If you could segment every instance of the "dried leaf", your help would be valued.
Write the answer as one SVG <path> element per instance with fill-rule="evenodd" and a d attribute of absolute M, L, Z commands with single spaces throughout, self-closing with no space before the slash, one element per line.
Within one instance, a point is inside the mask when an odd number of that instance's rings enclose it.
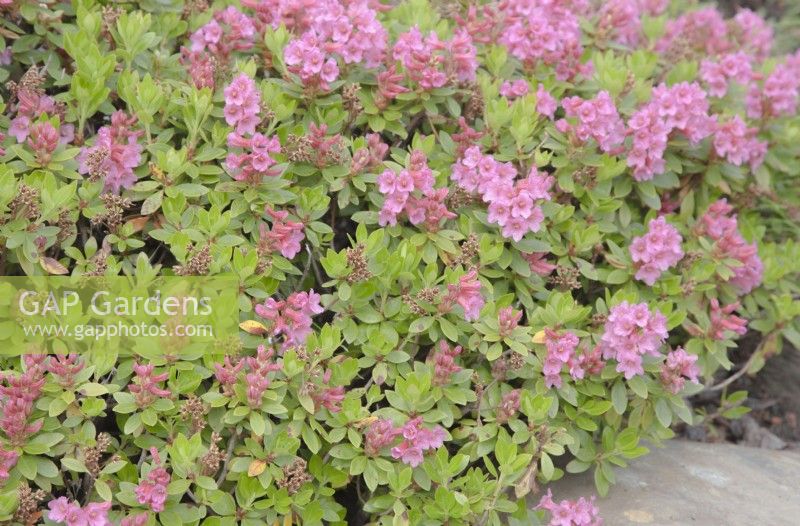
<path fill-rule="evenodd" d="M 46 257 L 40 257 L 40 264 L 43 269 L 50 274 L 57 275 L 64 275 L 69 273 L 68 269 L 54 258 Z"/>
<path fill-rule="evenodd" d="M 239 327 L 241 329 L 249 334 L 256 335 L 264 335 L 268 333 L 267 329 L 264 325 L 259 322 L 255 320 L 247 320 L 240 323 Z"/>

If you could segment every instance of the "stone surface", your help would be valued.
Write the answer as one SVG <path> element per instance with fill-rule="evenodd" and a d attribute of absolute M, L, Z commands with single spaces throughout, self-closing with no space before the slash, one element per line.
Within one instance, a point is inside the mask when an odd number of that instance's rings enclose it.
<path fill-rule="evenodd" d="M 653 526 L 785 526 L 800 524 L 800 453 L 793 451 L 776 451 L 726 444 L 708 444 L 674 440 L 667 442 L 663 448 L 650 447 L 652 453 L 631 462 L 628 468 L 616 470 L 617 484 L 611 487 L 608 495 L 597 502 L 606 526 L 648 525 Z M 578 476 L 569 476 L 552 485 L 554 500 L 571 499 L 595 493 L 591 471 Z"/>

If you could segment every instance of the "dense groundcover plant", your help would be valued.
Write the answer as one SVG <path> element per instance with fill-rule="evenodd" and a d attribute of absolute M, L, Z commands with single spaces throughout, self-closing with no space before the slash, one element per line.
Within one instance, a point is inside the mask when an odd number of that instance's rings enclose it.
<path fill-rule="evenodd" d="M 741 394 L 726 394 L 730 350 L 748 329 L 761 339 L 744 370 L 754 371 L 788 339 L 800 347 L 798 208 L 800 54 L 773 56 L 773 29 L 757 14 L 745 10 L 728 20 L 712 7 L 670 0 L 504 0 L 488 3 L 360 0 L 147 1 L 122 3 L 0 0 L 0 111 L 0 273 L 23 275 L 237 275 L 240 284 L 241 340 L 223 341 L 203 354 L 143 360 L 121 352 L 3 358 L 0 388 L 0 520 L 23 524 L 107 525 L 242 524 L 599 524 L 592 497 L 569 503 L 541 488 L 568 473 L 592 470 L 601 496 L 615 480 L 615 470 L 672 434 L 671 424 L 695 419 L 684 398 L 706 388 L 726 396 L 729 417 L 742 413 Z"/>

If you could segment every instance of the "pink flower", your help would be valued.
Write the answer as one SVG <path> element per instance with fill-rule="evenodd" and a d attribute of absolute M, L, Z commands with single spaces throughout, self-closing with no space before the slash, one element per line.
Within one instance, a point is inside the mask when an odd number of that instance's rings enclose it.
<path fill-rule="evenodd" d="M 52 156 L 59 144 L 60 140 L 60 136 L 58 130 L 48 121 L 44 121 L 32 125 L 29 130 L 30 132 L 27 141 L 28 146 L 33 150 L 40 165 L 45 166 L 50 162 Z"/>
<path fill-rule="evenodd" d="M 437 351 L 429 353 L 427 362 L 434 367 L 433 384 L 439 386 L 444 386 L 450 384 L 451 376 L 463 368 L 456 364 L 455 359 L 462 351 L 462 346 L 450 347 L 445 340 L 440 340 Z"/>
<path fill-rule="evenodd" d="M 330 89 L 329 83 L 335 81 L 339 75 L 339 68 L 335 58 L 328 57 L 323 42 L 317 37 L 315 32 L 308 31 L 300 37 L 289 42 L 284 51 L 284 60 L 289 71 L 299 77 L 304 86 L 326 91 Z"/>
<path fill-rule="evenodd" d="M 84 368 L 84 364 L 79 358 L 77 354 L 73 353 L 68 355 L 58 354 L 51 357 L 48 361 L 46 368 L 52 374 L 58 377 L 59 385 L 66 388 L 73 387 L 75 380 L 75 376 Z"/>
<path fill-rule="evenodd" d="M 548 118 L 553 119 L 558 106 L 558 101 L 545 89 L 544 85 L 540 83 L 537 88 L 536 98 L 537 112 L 548 117 Z"/>
<path fill-rule="evenodd" d="M 655 283 L 662 273 L 679 262 L 683 256 L 683 251 L 681 247 L 682 239 L 678 230 L 667 222 L 664 216 L 649 221 L 648 232 L 643 236 L 634 238 L 630 247 L 631 256 L 637 271 L 635 277 L 651 286 Z"/>
<path fill-rule="evenodd" d="M 45 381 L 42 368 L 38 365 L 29 366 L 27 370 L 21 374 L 13 376 L 9 373 L 0 373 L 0 428 L 6 436 L 12 446 L 21 446 L 25 444 L 30 436 L 39 431 L 44 423 L 42 419 L 32 423 L 28 423 L 34 411 L 34 404 L 41 394 Z"/>
<path fill-rule="evenodd" d="M 140 504 L 148 506 L 153 512 L 160 512 L 164 510 L 165 504 L 167 497 L 167 487 L 170 482 L 171 477 L 163 465 L 157 449 L 153 446 L 150 450 L 154 463 L 154 465 L 147 475 L 146 479 L 141 481 L 135 489 L 137 500 Z"/>
<path fill-rule="evenodd" d="M 522 256 L 529 264 L 531 271 L 541 276 L 548 276 L 557 266 L 550 263 L 544 258 L 548 253 L 540 252 L 537 253 L 523 253 Z"/>
<path fill-rule="evenodd" d="M 135 396 L 137 405 L 141 408 L 149 406 L 158 398 L 171 398 L 171 393 L 169 390 L 160 388 L 157 384 L 165 381 L 169 378 L 169 373 L 154 374 L 155 365 L 151 364 L 141 364 L 137 363 L 132 367 L 135 374 L 134 383 L 128 386 L 129 391 Z"/>
<path fill-rule="evenodd" d="M 499 8 L 504 18 L 504 24 L 498 42 L 507 47 L 511 55 L 522 61 L 525 66 L 532 69 L 540 63 L 554 67 L 559 80 L 567 80 L 582 72 L 581 56 L 583 52 L 579 16 L 582 10 L 575 9 L 577 2 L 556 2 L 541 0 L 511 0 L 500 3 Z M 579 2 L 585 6 L 586 2 Z"/>
<path fill-rule="evenodd" d="M 345 390 L 344 386 L 329 387 L 332 375 L 332 369 L 327 369 L 323 376 L 323 386 L 317 386 L 316 391 L 312 392 L 312 397 L 315 403 L 316 411 L 321 407 L 327 408 L 332 413 L 337 413 L 341 411 L 341 404 L 345 397 Z"/>
<path fill-rule="evenodd" d="M 251 407 L 257 407 L 261 405 L 262 398 L 263 394 L 269 386 L 271 382 L 269 377 L 270 373 L 282 370 L 282 365 L 274 362 L 273 359 L 275 352 L 272 348 L 268 349 L 263 345 L 259 345 L 255 357 L 247 357 L 242 361 L 246 363 L 249 370 L 245 377 L 247 390 L 246 394 L 249 403 Z"/>
<path fill-rule="evenodd" d="M 520 79 L 512 81 L 504 81 L 499 90 L 500 94 L 510 100 L 524 96 L 528 93 L 530 88 L 527 81 Z"/>
<path fill-rule="evenodd" d="M 723 199 L 712 204 L 700 219 L 696 228 L 699 234 L 707 236 L 714 240 L 714 254 L 720 262 L 726 259 L 734 259 L 739 261 L 740 265 L 731 268 L 734 275 L 729 281 L 737 288 L 740 294 L 747 294 L 762 282 L 764 266 L 758 255 L 758 249 L 755 243 L 748 244 L 739 232 L 737 220 L 732 207 Z"/>
<path fill-rule="evenodd" d="M 503 236 L 519 242 L 526 233 L 539 231 L 544 215 L 537 201 L 550 199 L 549 189 L 554 181 L 553 177 L 539 173 L 534 166 L 526 179 L 515 180 L 516 170 L 511 163 L 499 163 L 491 156 L 482 154 L 478 146 L 473 146 L 466 149 L 463 156 L 453 165 L 451 177 L 461 188 L 469 192 L 477 192 L 488 205 L 488 220 L 502 227 Z"/>
<path fill-rule="evenodd" d="M 709 105 L 705 93 L 698 84 L 683 82 L 670 87 L 662 84 L 654 88 L 651 101 L 634 113 L 628 123 L 629 133 L 633 136 L 632 147 L 628 154 L 627 164 L 634 169 L 633 174 L 635 180 L 640 181 L 650 180 L 656 175 L 663 173 L 665 169 L 664 154 L 670 134 L 676 131 L 686 136 L 692 144 L 697 144 L 704 138 L 712 134 L 716 125 L 715 119 L 708 115 Z"/>
<path fill-rule="evenodd" d="M 94 503 L 89 503 L 83 508 L 76 502 L 70 501 L 65 497 L 61 497 L 51 500 L 48 504 L 49 511 L 47 517 L 49 520 L 69 526 L 111 526 L 112 524 L 108 518 L 108 513 L 111 507 L 111 502 Z"/>
<path fill-rule="evenodd" d="M 110 511 L 112 503 L 108 500 L 107 502 L 97 503 L 96 502 L 88 503 L 83 509 L 88 526 L 112 526 L 111 522 L 108 518 L 108 512 Z"/>
<path fill-rule="evenodd" d="M 501 424 L 509 421 L 517 412 L 520 406 L 521 390 L 515 388 L 504 395 L 497 409 L 496 421 Z"/>
<path fill-rule="evenodd" d="M 542 498 L 535 509 L 543 509 L 549 512 L 551 516 L 548 526 L 602 526 L 603 522 L 599 515 L 599 509 L 594 505 L 595 497 L 593 496 L 589 499 L 582 497 L 575 501 L 563 500 L 556 504 L 552 499 L 552 493 L 549 488 L 547 492 Z"/>
<path fill-rule="evenodd" d="M 255 311 L 257 315 L 272 322 L 270 329 L 272 337 L 284 334 L 284 341 L 281 348 L 283 350 L 298 345 L 302 345 L 307 337 L 311 332 L 312 316 L 323 312 L 324 310 L 320 304 L 320 295 L 311 290 L 307 292 L 293 292 L 286 300 L 278 301 L 272 298 L 267 299 L 264 303 L 256 306 Z"/>
<path fill-rule="evenodd" d="M 560 374 L 564 365 L 568 364 L 573 359 L 575 351 L 579 343 L 578 337 L 571 332 L 567 331 L 560 334 L 547 327 L 545 330 L 545 345 L 548 352 L 543 364 L 543 373 L 545 377 L 545 384 L 548 388 L 557 387 L 561 387 L 562 381 Z"/>
<path fill-rule="evenodd" d="M 210 88 L 213 92 L 216 82 L 217 64 L 212 55 L 202 51 L 194 51 L 182 46 L 180 62 L 186 67 L 189 77 L 196 88 L 200 89 L 205 88 Z"/>
<path fill-rule="evenodd" d="M 682 390 L 685 384 L 685 380 L 688 379 L 694 383 L 698 383 L 698 377 L 700 370 L 696 363 L 698 356 L 689 354 L 683 349 L 679 347 L 668 354 L 661 370 L 661 379 L 662 383 L 667 390 L 673 394 L 676 394 Z"/>
<path fill-rule="evenodd" d="M 145 526 L 149 520 L 149 516 L 148 513 L 139 513 L 141 514 L 133 515 L 129 516 L 122 519 L 120 526 Z"/>
<path fill-rule="evenodd" d="M 273 223 L 269 232 L 262 224 L 261 231 L 261 236 L 270 250 L 279 250 L 282 256 L 288 259 L 294 258 L 301 249 L 301 244 L 305 237 L 304 228 L 304 223 L 288 220 L 288 211 L 275 211 L 268 207 L 266 211 L 271 218 Z"/>
<path fill-rule="evenodd" d="M 431 449 L 436 449 L 442 446 L 446 435 L 445 430 L 438 426 L 431 429 L 422 428 L 422 417 L 417 417 L 407 421 L 401 429 L 403 440 L 399 445 L 391 449 L 392 457 L 400 460 L 404 463 L 413 467 L 416 467 L 422 463 L 424 451 Z"/>
<path fill-rule="evenodd" d="M 378 83 L 378 90 L 376 94 L 376 104 L 379 109 L 385 109 L 389 104 L 393 100 L 400 94 L 408 92 L 408 88 L 402 85 L 404 75 L 397 73 L 395 65 L 390 65 L 386 71 L 379 73 L 377 77 Z"/>
<path fill-rule="evenodd" d="M 230 356 L 225 356 L 223 364 L 214 363 L 215 378 L 219 381 L 226 395 L 229 396 L 233 395 L 233 387 L 237 382 L 241 371 L 246 362 L 242 360 L 237 361 L 234 365 L 231 361 Z"/>
<path fill-rule="evenodd" d="M 15 450 L 7 450 L 0 445 L 0 485 L 4 484 L 8 479 L 10 475 L 10 471 L 15 466 L 20 455 Z"/>
<path fill-rule="evenodd" d="M 473 269 L 459 277 L 458 283 L 448 285 L 448 294 L 444 297 L 440 306 L 440 311 L 445 312 L 452 310 L 453 304 L 456 303 L 464 309 L 464 316 L 467 321 L 472 321 L 478 318 L 485 301 L 481 293 L 481 282 L 477 279 L 478 275 L 477 270 Z"/>
<path fill-rule="evenodd" d="M 518 324 L 522 317 L 523 312 L 514 310 L 512 307 L 508 307 L 501 309 L 498 313 L 499 334 L 504 337 L 509 335 L 517 328 Z"/>
<path fill-rule="evenodd" d="M 367 456 L 374 457 L 379 455 L 380 451 L 393 443 L 398 436 L 402 434 L 402 428 L 395 428 L 393 422 L 388 419 L 378 419 L 371 424 L 365 434 L 365 452 Z"/>
<path fill-rule="evenodd" d="M 710 302 L 710 326 L 708 335 L 715 340 L 723 340 L 727 338 L 725 333 L 729 331 L 739 335 L 744 335 L 747 331 L 747 320 L 733 314 L 741 306 L 740 302 L 736 302 L 721 308 L 718 299 L 712 298 Z"/>
<path fill-rule="evenodd" d="M 131 188 L 138 179 L 133 171 L 141 162 L 142 147 L 137 142 L 143 131 L 133 129 L 138 119 L 134 116 L 129 116 L 122 111 L 115 111 L 111 117 L 111 125 L 100 128 L 97 135 L 95 145 L 91 147 L 84 147 L 78 157 L 80 173 L 103 178 L 105 189 L 118 194 L 122 188 Z"/>
<path fill-rule="evenodd" d="M 215 12 L 213 19 L 193 33 L 190 38 L 191 42 L 191 51 L 196 52 L 210 52 L 223 61 L 227 61 L 229 56 L 232 52 L 249 50 L 252 46 L 255 38 L 255 27 L 251 19 L 233 6 L 229 6 L 225 9 Z"/>
<path fill-rule="evenodd" d="M 727 122 L 718 124 L 713 143 L 715 154 L 725 158 L 728 162 L 737 166 L 747 163 L 754 170 L 762 163 L 767 152 L 768 145 L 766 141 L 761 141 L 756 138 L 758 128 L 748 128 L 737 114 Z"/>
<path fill-rule="evenodd" d="M 642 357 L 647 354 L 658 357 L 660 348 L 668 336 L 666 325 L 666 318 L 657 310 L 651 313 L 646 303 L 632 304 L 625 301 L 611 308 L 600 343 L 603 353 L 603 357 L 607 359 L 611 358 L 617 361 L 617 372 L 623 373 L 626 379 L 643 374 Z"/>
<path fill-rule="evenodd" d="M 254 135 L 256 127 L 260 121 L 259 117 L 261 97 L 254 81 L 243 73 L 235 77 L 232 81 L 224 90 L 225 100 L 224 115 L 227 123 L 235 128 L 236 134 L 241 135 L 249 133 Z"/>
<path fill-rule="evenodd" d="M 242 153 L 229 152 L 224 165 L 231 173 L 234 179 L 238 181 L 245 181 L 252 185 L 260 184 L 265 176 L 279 176 L 281 171 L 273 168 L 277 161 L 271 155 L 282 151 L 278 137 L 267 137 L 260 133 L 256 132 L 249 139 L 237 133 L 231 133 L 228 137 L 228 147 L 244 149 Z"/>
<path fill-rule="evenodd" d="M 709 7 L 697 10 L 689 11 L 678 18 L 667 22 L 665 33 L 656 45 L 656 50 L 664 54 L 677 54 L 683 52 L 692 51 L 699 55 L 716 55 L 731 50 L 733 46 L 729 38 L 728 27 L 721 13 L 715 8 Z"/>
<path fill-rule="evenodd" d="M 463 83 L 475 80 L 477 66 L 477 51 L 468 32 L 462 28 L 457 29 L 452 39 L 448 41 L 441 41 L 434 31 L 424 38 L 416 25 L 408 31 L 399 35 L 392 52 L 394 59 L 402 64 L 409 78 L 424 90 L 430 90 L 444 86 L 451 75 Z"/>
<path fill-rule="evenodd" d="M 571 127 L 578 139 L 584 142 L 591 138 L 597 142 L 601 150 L 607 153 L 613 150 L 623 142 L 625 133 L 624 124 L 609 93 L 601 90 L 593 99 L 585 100 L 578 97 L 570 97 L 563 100 L 562 104 L 568 118 L 576 118 L 577 124 Z"/>

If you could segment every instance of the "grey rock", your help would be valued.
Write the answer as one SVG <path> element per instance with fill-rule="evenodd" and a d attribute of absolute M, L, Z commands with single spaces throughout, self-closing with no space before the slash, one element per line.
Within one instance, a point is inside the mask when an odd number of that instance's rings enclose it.
<path fill-rule="evenodd" d="M 794 526 L 800 524 L 800 454 L 793 451 L 778 451 L 727 444 L 708 444 L 675 440 L 667 442 L 663 448 L 650 447 L 652 453 L 631 462 L 628 468 L 616 470 L 617 484 L 611 487 L 608 496 L 597 501 L 606 526 L 648 525 L 653 526 Z M 574 499 L 596 493 L 591 471 L 578 476 L 569 475 L 551 486 L 554 500 Z"/>

